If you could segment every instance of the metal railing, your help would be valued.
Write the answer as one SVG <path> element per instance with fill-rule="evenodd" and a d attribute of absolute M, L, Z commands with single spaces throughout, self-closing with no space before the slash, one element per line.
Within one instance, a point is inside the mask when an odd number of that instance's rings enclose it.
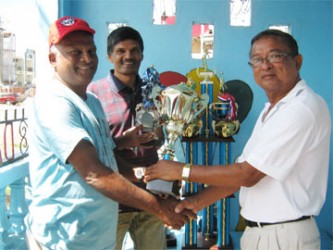
<path fill-rule="evenodd" d="M 13 162 L 28 156 L 27 127 L 28 129 L 24 106 L 19 108 L 15 108 L 0 110 L 0 131 L 2 134 L 0 144 L 0 167 L 2 167 Z"/>
<path fill-rule="evenodd" d="M 27 196 L 27 185 L 29 169 L 28 156 L 28 148 L 27 134 L 28 130 L 27 119 L 24 106 L 9 106 L 1 105 L 0 110 L 0 196 L 0 250 L 18 249 L 22 250 L 27 249 L 25 241 L 25 231 L 24 218 L 27 212 L 27 204 L 29 200 Z"/>

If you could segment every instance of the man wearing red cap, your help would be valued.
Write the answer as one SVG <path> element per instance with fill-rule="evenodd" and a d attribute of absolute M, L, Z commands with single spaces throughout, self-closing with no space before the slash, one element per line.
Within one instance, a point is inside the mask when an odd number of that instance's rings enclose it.
<path fill-rule="evenodd" d="M 109 130 L 101 104 L 95 96 L 86 92 L 86 88 L 91 81 L 97 69 L 98 61 L 93 35 L 95 31 L 82 19 L 66 16 L 58 20 L 51 26 L 49 36 L 49 60 L 55 72 L 50 82 L 38 85 L 35 97 L 33 102 L 29 121 L 30 137 L 29 145 L 30 161 L 30 173 L 32 200 L 26 220 L 29 243 L 33 249 L 114 249 L 118 214 L 118 202 L 142 209 L 155 215 L 168 225 L 179 229 L 187 220 L 186 214 L 179 215 L 174 213 L 175 200 L 160 200 L 147 192 L 134 186 L 118 173 L 118 168 L 113 152 L 115 145 L 109 134 Z"/>

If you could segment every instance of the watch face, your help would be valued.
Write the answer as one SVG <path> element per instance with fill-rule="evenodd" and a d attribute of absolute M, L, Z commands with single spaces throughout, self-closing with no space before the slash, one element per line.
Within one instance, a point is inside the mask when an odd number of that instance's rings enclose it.
<path fill-rule="evenodd" d="M 143 178 L 144 174 L 146 168 L 144 167 L 135 167 L 137 168 L 133 168 L 134 172 L 136 178 L 140 180 L 141 179 Z"/>

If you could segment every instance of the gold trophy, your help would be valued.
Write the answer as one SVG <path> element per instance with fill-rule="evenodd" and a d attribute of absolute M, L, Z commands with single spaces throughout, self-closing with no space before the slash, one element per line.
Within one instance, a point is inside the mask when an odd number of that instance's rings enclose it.
<path fill-rule="evenodd" d="M 220 91 L 218 97 L 219 102 L 215 102 L 210 105 L 209 109 L 213 117 L 212 125 L 215 135 L 226 138 L 231 136 L 238 132 L 240 125 L 237 115 L 238 106 L 235 100 L 234 96 L 227 92 L 223 77 L 219 78 L 220 84 Z"/>
<path fill-rule="evenodd" d="M 209 96 L 206 94 L 199 96 L 195 89 L 189 86 L 185 83 L 182 83 L 170 86 L 163 90 L 157 86 L 158 87 L 153 88 L 153 97 L 154 103 L 164 123 L 163 126 L 166 136 L 164 144 L 161 148 L 161 158 L 168 160 L 174 160 L 175 144 L 176 140 L 182 137 L 184 130 L 188 127 L 198 125 L 198 119 L 202 114 L 206 107 L 209 101 Z M 179 196 L 179 187 L 175 182 L 160 180 L 154 180 L 147 183 L 147 189 L 156 194 Z"/>

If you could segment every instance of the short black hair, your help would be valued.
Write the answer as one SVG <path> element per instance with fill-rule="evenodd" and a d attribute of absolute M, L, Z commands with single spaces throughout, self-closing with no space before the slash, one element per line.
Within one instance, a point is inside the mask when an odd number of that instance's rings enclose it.
<path fill-rule="evenodd" d="M 273 36 L 279 38 L 285 45 L 289 47 L 291 51 L 289 52 L 294 56 L 295 56 L 299 54 L 298 47 L 298 45 L 295 39 L 290 34 L 279 30 L 273 29 L 269 29 L 261 32 L 252 38 L 251 43 L 251 49 L 255 42 L 261 38 L 267 36 Z"/>
<path fill-rule="evenodd" d="M 132 28 L 128 26 L 123 26 L 114 30 L 108 35 L 107 42 L 107 54 L 110 55 L 113 51 L 114 47 L 120 42 L 127 40 L 132 40 L 137 41 L 142 52 L 143 52 L 144 48 L 144 45 L 143 40 L 139 32 L 133 28 Z"/>

